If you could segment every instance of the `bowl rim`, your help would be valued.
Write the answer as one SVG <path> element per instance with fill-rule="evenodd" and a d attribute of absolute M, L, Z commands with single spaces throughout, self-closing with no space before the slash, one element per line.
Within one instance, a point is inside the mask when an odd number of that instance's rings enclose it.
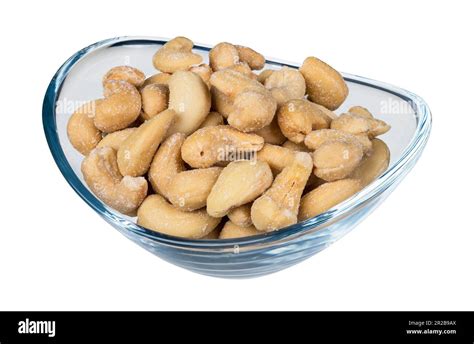
<path fill-rule="evenodd" d="M 249 237 L 229 239 L 210 240 L 181 238 L 146 229 L 127 219 L 113 213 L 99 199 L 95 197 L 76 175 L 63 152 L 59 139 L 56 123 L 56 103 L 64 81 L 75 64 L 87 55 L 101 48 L 125 45 L 162 44 L 166 43 L 169 39 L 156 37 L 138 36 L 122 36 L 99 41 L 80 50 L 67 59 L 54 75 L 49 84 L 44 97 L 42 112 L 43 127 L 48 145 L 55 161 L 59 169 L 68 183 L 83 200 L 108 222 L 118 228 L 124 228 L 128 231 L 141 237 L 155 241 L 168 246 L 173 246 L 193 250 L 221 250 L 240 248 L 249 248 L 260 247 L 288 241 L 314 230 L 322 230 L 327 223 L 332 222 L 344 217 L 379 195 L 401 175 L 404 168 L 417 159 L 425 147 L 431 131 L 432 119 L 430 110 L 426 102 L 419 96 L 409 91 L 386 83 L 347 73 L 342 73 L 345 80 L 354 83 L 378 89 L 392 94 L 409 103 L 413 110 L 417 119 L 417 125 L 413 137 L 396 162 L 374 181 L 359 192 L 325 212 L 314 217 L 276 231 Z M 285 61 L 279 59 L 267 58 L 266 63 L 272 65 L 285 66 L 298 68 L 299 64 Z M 208 51 L 212 48 L 205 44 L 195 43 L 194 48 L 200 50 Z"/>

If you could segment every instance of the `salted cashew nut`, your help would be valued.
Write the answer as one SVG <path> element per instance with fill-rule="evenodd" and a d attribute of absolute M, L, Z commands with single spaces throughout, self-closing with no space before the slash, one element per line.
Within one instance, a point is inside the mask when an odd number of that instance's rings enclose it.
<path fill-rule="evenodd" d="M 361 186 L 364 187 L 369 184 L 385 171 L 388 167 L 390 160 L 390 152 L 388 147 L 382 140 L 378 139 L 374 139 L 372 142 L 373 149 L 369 155 L 365 156 L 360 164 L 353 172 L 349 178 L 357 179 L 361 182 Z"/>
<path fill-rule="evenodd" d="M 263 68 L 265 64 L 265 58 L 261 54 L 250 48 L 225 42 L 221 42 L 212 48 L 209 54 L 210 65 L 213 70 L 217 71 L 228 68 L 232 68 L 237 65 L 247 65 L 252 70 L 258 70 Z"/>
<path fill-rule="evenodd" d="M 361 134 L 357 134 L 355 135 L 341 130 L 333 129 L 322 129 L 313 131 L 306 136 L 304 143 L 308 148 L 312 150 L 316 150 L 324 143 L 331 140 L 341 140 L 352 141 L 357 140 L 362 146 L 364 154 L 366 154 L 370 152 L 372 148 L 372 144 L 371 140 L 369 140 L 367 135 Z"/>
<path fill-rule="evenodd" d="M 121 145 L 131 134 L 137 130 L 137 128 L 126 128 L 106 135 L 97 145 L 97 147 L 110 147 L 117 151 L 118 151 Z"/>
<path fill-rule="evenodd" d="M 118 169 L 116 151 L 109 147 L 101 147 L 93 150 L 83 161 L 81 166 L 81 170 L 85 181 L 93 193 L 106 204 L 118 211 L 127 215 L 133 216 L 139 206 L 145 198 L 147 194 L 148 183 L 144 177 L 132 177 L 128 176 L 122 177 Z"/>
<path fill-rule="evenodd" d="M 165 137 L 169 129 L 175 120 L 176 114 L 173 110 L 166 110 L 141 125 L 121 144 L 117 154 L 117 160 L 120 172 L 124 175 L 135 176 L 140 176 L 145 174 L 149 168 L 158 146 Z"/>
<path fill-rule="evenodd" d="M 116 66 L 111 69 L 104 75 L 103 80 L 103 84 L 110 80 L 122 80 L 128 82 L 137 88 L 142 86 L 145 80 L 145 74 L 141 71 L 136 68 L 129 66 Z"/>
<path fill-rule="evenodd" d="M 374 118 L 370 111 L 366 108 L 361 106 L 354 106 L 350 108 L 349 109 L 347 112 L 353 114 L 370 119 L 372 119 Z"/>
<path fill-rule="evenodd" d="M 164 196 L 176 207 L 186 211 L 192 211 L 206 206 L 206 201 L 208 196 L 222 169 L 221 167 L 212 167 L 204 169 L 197 169 L 185 171 L 184 165 L 181 156 L 181 147 L 185 139 L 185 135 L 181 133 L 177 133 L 167 138 L 162 144 L 155 155 L 148 174 L 150 182 L 154 190 Z"/>
<path fill-rule="evenodd" d="M 247 204 L 242 205 L 231 210 L 229 212 L 227 215 L 230 221 L 234 224 L 240 227 L 248 227 L 252 226 L 251 213 L 251 203 L 247 203 Z"/>
<path fill-rule="evenodd" d="M 268 143 L 276 145 L 281 145 L 284 141 L 285 143 L 286 138 L 281 131 L 276 117 L 274 117 L 274 118 L 270 124 L 254 132 L 256 134 L 264 138 L 265 143 Z"/>
<path fill-rule="evenodd" d="M 277 175 L 272 185 L 264 194 L 254 201 L 251 208 L 251 218 L 254 225 L 258 230 L 265 231 L 273 231 L 296 223 L 301 196 L 312 171 L 313 166 L 311 157 L 309 153 L 298 152 L 295 157 L 292 164 L 284 168 L 282 172 Z"/>
<path fill-rule="evenodd" d="M 211 111 L 206 117 L 204 121 L 201 123 L 200 128 L 204 128 L 205 127 L 223 125 L 224 123 L 224 119 L 222 115 L 217 112 L 213 111 Z"/>
<path fill-rule="evenodd" d="M 210 90 L 211 94 L 211 101 L 212 105 L 211 106 L 212 110 L 213 110 L 221 114 L 224 118 L 228 118 L 229 114 L 233 112 L 234 110 L 233 103 L 231 99 L 216 88 L 211 86 Z"/>
<path fill-rule="evenodd" d="M 265 143 L 262 149 L 257 152 L 257 159 L 266 162 L 270 167 L 275 175 L 282 171 L 286 167 L 290 165 L 294 162 L 295 156 L 299 153 L 294 151 L 287 148 L 276 145 Z"/>
<path fill-rule="evenodd" d="M 344 101 L 349 93 L 348 88 L 341 74 L 324 62 L 314 57 L 307 57 L 300 68 L 300 70 L 306 82 L 306 89 L 309 100 L 321 105 L 330 110 L 336 110 Z"/>
<path fill-rule="evenodd" d="M 362 187 L 360 181 L 356 179 L 344 179 L 336 181 L 325 183 L 303 196 L 302 198 L 298 217 L 299 221 L 303 221 L 307 219 L 318 215 L 325 212 L 339 203 L 347 199 L 359 191 Z"/>
<path fill-rule="evenodd" d="M 265 58 L 263 55 L 248 47 L 243 46 L 239 45 L 234 45 L 237 49 L 240 61 L 241 61 L 249 65 L 249 67 L 253 70 L 258 70 L 262 69 L 265 65 Z"/>
<path fill-rule="evenodd" d="M 257 81 L 233 70 L 226 69 L 212 73 L 210 84 L 232 101 L 232 109 L 227 118 L 228 123 L 232 126 L 244 132 L 256 131 L 270 124 L 274 117 L 277 106 L 276 102 L 267 89 Z"/>
<path fill-rule="evenodd" d="M 169 109 L 173 109 L 177 113 L 177 117 L 176 121 L 170 130 L 169 135 L 178 132 L 189 134 L 195 131 L 205 119 L 210 110 L 211 102 L 210 92 L 207 86 L 201 78 L 201 77 L 190 71 L 178 71 L 173 74 L 168 83 L 169 89 Z"/>
<path fill-rule="evenodd" d="M 77 109 L 75 111 L 68 120 L 67 129 L 67 135 L 73 147 L 83 155 L 87 155 L 95 148 L 102 138 L 101 132 L 95 127 L 94 122 L 96 107 L 101 100 L 96 100 L 84 104 Z"/>
<path fill-rule="evenodd" d="M 162 72 L 169 73 L 173 73 L 176 71 L 188 70 L 192 65 L 196 65 L 202 63 L 202 57 L 198 54 L 193 53 L 192 49 L 194 45 L 192 41 L 184 37 L 176 37 L 165 44 L 157 51 L 153 57 L 153 63 L 154 67 Z"/>
<path fill-rule="evenodd" d="M 283 134 L 285 136 L 291 141 L 296 143 L 300 143 L 304 141 L 306 135 L 310 133 L 312 130 L 328 128 L 330 126 L 332 119 L 320 106 L 304 99 L 294 99 L 283 104 L 279 109 L 277 113 L 277 120 Z"/>
<path fill-rule="evenodd" d="M 259 231 L 252 225 L 246 227 L 240 226 L 230 221 L 227 221 L 221 231 L 218 239 L 232 239 L 252 236 L 262 234 L 264 234 L 264 232 Z"/>
<path fill-rule="evenodd" d="M 142 116 L 144 120 L 148 120 L 160 113 L 168 108 L 169 90 L 168 86 L 161 84 L 150 84 L 145 86 L 140 90 L 142 101 L 142 107 L 143 111 Z"/>
<path fill-rule="evenodd" d="M 147 197 L 138 209 L 137 220 L 138 225 L 142 226 L 148 229 L 169 235 L 187 238 L 196 239 L 202 238 L 214 230 L 220 222 L 220 218 L 215 218 L 208 215 L 204 209 L 191 212 L 183 211 L 168 203 L 161 195 L 155 194 Z"/>
<path fill-rule="evenodd" d="M 275 71 L 265 79 L 264 85 L 269 90 L 279 106 L 292 99 L 300 99 L 305 96 L 306 88 L 305 80 L 301 73 L 298 70 L 286 67 L 283 67 L 282 69 Z"/>
<path fill-rule="evenodd" d="M 244 155 L 251 155 L 262 149 L 264 142 L 263 138 L 255 134 L 243 133 L 227 125 L 221 125 L 219 126 L 213 126 L 202 128 L 187 137 L 181 148 L 182 159 L 193 168 L 205 168 L 210 167 L 222 161 L 228 161 L 233 160 L 232 157 Z"/>
<path fill-rule="evenodd" d="M 169 80 L 172 74 L 168 73 L 158 73 L 151 76 L 146 79 L 145 80 L 142 86 L 143 87 L 144 87 L 151 84 L 157 84 L 168 85 Z"/>
<path fill-rule="evenodd" d="M 231 162 L 222 170 L 207 199 L 207 210 L 208 214 L 214 217 L 223 217 L 232 209 L 252 201 L 258 197 L 272 184 L 273 178 L 270 168 L 266 162 L 258 161 L 241 160 Z"/>
<path fill-rule="evenodd" d="M 331 126 L 332 129 L 336 129 L 348 132 L 355 135 L 367 135 L 371 139 L 377 136 L 381 135 L 385 133 L 390 130 L 390 125 L 381 120 L 359 115 L 360 114 L 348 113 L 344 113 L 336 119 L 332 121 Z"/>
<path fill-rule="evenodd" d="M 97 128 L 103 132 L 109 133 L 115 131 L 126 128 L 136 120 L 140 114 L 141 106 L 141 96 L 137 89 L 131 84 L 122 80 L 109 80 L 104 83 L 104 91 L 105 99 L 104 99 L 96 104 L 96 112 L 94 118 L 94 123 Z"/>
<path fill-rule="evenodd" d="M 308 152 L 312 152 L 312 150 L 307 147 L 304 143 L 295 143 L 289 140 L 288 140 L 283 143 L 282 147 L 295 151 Z"/>
<path fill-rule="evenodd" d="M 266 79 L 270 76 L 272 75 L 275 70 L 269 69 L 268 69 L 261 71 L 257 76 L 257 81 L 261 83 L 261 84 L 265 84 Z"/>
<path fill-rule="evenodd" d="M 200 76 L 204 83 L 209 87 L 210 87 L 210 78 L 213 71 L 212 71 L 211 67 L 207 64 L 204 63 L 199 65 L 190 67 L 189 70 L 190 71 Z"/>

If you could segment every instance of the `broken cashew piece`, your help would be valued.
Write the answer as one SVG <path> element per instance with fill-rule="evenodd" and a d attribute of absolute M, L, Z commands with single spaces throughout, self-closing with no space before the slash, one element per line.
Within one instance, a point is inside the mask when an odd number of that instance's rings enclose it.
<path fill-rule="evenodd" d="M 94 121 L 96 106 L 101 100 L 96 100 L 84 104 L 77 109 L 75 111 L 68 120 L 67 129 L 67 133 L 69 140 L 73 147 L 83 155 L 89 154 L 98 144 L 101 141 L 102 137 L 100 130 L 95 127 Z"/>
<path fill-rule="evenodd" d="M 332 119 L 322 107 L 307 100 L 303 99 L 294 99 L 283 104 L 278 110 L 277 115 L 278 123 L 284 136 L 285 136 L 291 141 L 297 143 L 303 142 L 307 134 L 309 134 L 312 130 L 328 128 L 330 126 Z"/>
<path fill-rule="evenodd" d="M 104 83 L 104 89 L 105 99 L 104 99 L 96 104 L 96 111 L 94 119 L 94 123 L 97 128 L 103 132 L 109 133 L 115 131 L 126 128 L 136 120 L 140 114 L 141 106 L 141 96 L 137 89 L 131 84 L 122 80 L 109 80 Z"/>
<path fill-rule="evenodd" d="M 306 89 L 309 100 L 321 105 L 330 110 L 335 110 L 343 103 L 347 96 L 349 91 L 347 86 L 341 74 L 324 62 L 314 57 L 308 57 L 300 68 L 300 70 L 306 82 Z"/>
<path fill-rule="evenodd" d="M 372 142 L 373 149 L 370 155 L 364 157 L 361 163 L 354 171 L 349 178 L 361 180 L 360 181 L 363 188 L 373 181 L 385 171 L 388 167 L 390 160 L 390 152 L 388 147 L 382 140 L 378 139 L 374 139 Z"/>
<path fill-rule="evenodd" d="M 223 217 L 232 209 L 252 201 L 258 197 L 272 184 L 273 178 L 271 170 L 267 163 L 259 161 L 240 160 L 242 161 L 234 161 L 229 164 L 222 170 L 207 199 L 207 210 L 208 214 L 214 217 Z"/>
<path fill-rule="evenodd" d="M 194 45 L 192 41 L 184 37 L 176 37 L 165 44 L 157 51 L 153 57 L 153 63 L 154 67 L 162 72 L 171 73 L 178 71 L 188 70 L 192 65 L 196 65 L 202 63 L 202 57 L 198 54 L 193 53 L 192 49 Z"/>
<path fill-rule="evenodd" d="M 170 130 L 169 135 L 178 132 L 189 134 L 195 131 L 205 119 L 210 110 L 211 104 L 211 99 L 209 90 L 207 86 L 201 78 L 201 77 L 190 71 L 178 71 L 173 74 L 168 83 L 169 89 L 169 109 L 173 110 L 177 113 L 177 117 L 176 121 Z"/>
<path fill-rule="evenodd" d="M 94 194 L 107 205 L 124 214 L 134 216 L 137 209 L 147 195 L 148 184 L 145 178 L 141 177 L 136 178 L 128 176 L 122 177 L 117 166 L 117 162 L 116 151 L 109 147 L 101 147 L 93 150 L 82 162 L 81 169 L 85 181 Z"/>
<path fill-rule="evenodd" d="M 123 175 L 138 176 L 144 175 L 148 170 L 157 149 L 160 143 L 164 138 L 176 117 L 176 113 L 172 110 L 166 110 L 141 125 L 120 145 L 117 156 L 117 160 L 120 171 Z"/>
<path fill-rule="evenodd" d="M 122 80 L 128 82 L 137 88 L 142 86 L 145 80 L 145 74 L 141 71 L 136 68 L 129 66 L 118 66 L 111 69 L 104 75 L 103 80 L 103 84 L 110 80 Z"/>
<path fill-rule="evenodd" d="M 183 160 L 193 168 L 205 168 L 210 167 L 219 162 L 232 160 L 232 156 L 247 155 L 254 154 L 263 147 L 264 142 L 263 138 L 255 134 L 243 133 L 227 125 L 205 127 L 198 130 L 189 136 L 182 145 L 181 152 Z"/>
<path fill-rule="evenodd" d="M 300 210 L 298 217 L 299 221 L 303 221 L 307 219 L 318 215 L 325 212 L 336 205 L 347 199 L 359 191 L 362 187 L 360 181 L 355 179 L 344 179 L 327 183 L 320 186 L 303 196 L 301 200 Z"/>
<path fill-rule="evenodd" d="M 230 221 L 227 221 L 221 231 L 218 239 L 232 239 L 252 236 L 262 234 L 264 234 L 264 232 L 259 231 L 252 225 L 245 227 L 240 226 Z"/>
<path fill-rule="evenodd" d="M 347 112 L 353 114 L 370 119 L 372 119 L 374 118 L 370 111 L 366 108 L 361 106 L 354 106 L 350 108 L 349 109 Z"/>
<path fill-rule="evenodd" d="M 275 71 L 265 79 L 264 85 L 269 90 L 279 106 L 292 99 L 300 99 L 305 96 L 306 88 L 305 80 L 301 73 L 298 70 L 284 67 L 282 69 Z"/>
<path fill-rule="evenodd" d="M 147 197 L 139 208 L 137 221 L 138 225 L 142 226 L 148 229 L 169 235 L 193 239 L 198 239 L 204 237 L 215 229 L 220 222 L 220 218 L 215 218 L 208 215 L 205 210 L 199 210 L 192 212 L 186 212 L 179 209 L 170 204 L 160 195 L 155 194 Z"/>
<path fill-rule="evenodd" d="M 254 201 L 251 208 L 251 218 L 253 223 L 258 230 L 265 231 L 273 231 L 296 223 L 301 196 L 312 171 L 312 160 L 310 154 L 300 152 L 296 154 L 292 164 L 284 168 L 282 172 L 276 177 L 272 185 L 264 194 Z"/>

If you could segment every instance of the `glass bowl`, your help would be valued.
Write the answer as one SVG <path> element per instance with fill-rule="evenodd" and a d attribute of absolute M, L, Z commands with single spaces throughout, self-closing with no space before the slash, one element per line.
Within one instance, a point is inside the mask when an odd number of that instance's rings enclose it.
<path fill-rule="evenodd" d="M 194 240 L 175 237 L 148 230 L 137 225 L 134 219 L 123 215 L 108 207 L 91 193 L 83 180 L 80 167 L 83 157 L 72 147 L 67 138 L 66 127 L 68 119 L 76 107 L 82 102 L 102 97 L 101 77 L 110 68 L 119 65 L 131 65 L 140 69 L 148 76 L 157 72 L 152 65 L 152 56 L 159 47 L 166 43 L 167 39 L 142 37 L 119 37 L 98 42 L 77 52 L 62 65 L 52 79 L 46 91 L 43 106 L 43 122 L 46 138 L 55 161 L 66 180 L 82 199 L 104 219 L 124 235 L 147 250 L 171 263 L 201 274 L 230 278 L 255 277 L 279 271 L 306 259 L 327 247 L 350 231 L 375 209 L 394 189 L 413 167 L 419 158 L 427 142 L 431 127 L 431 116 L 428 106 L 420 97 L 408 91 L 380 82 L 349 74 L 343 74 L 350 90 L 348 98 L 337 112 L 342 112 L 354 105 L 363 105 L 392 126 L 391 130 L 381 137 L 388 145 L 391 151 L 391 161 L 388 169 L 371 184 L 355 195 L 322 214 L 275 232 L 246 238 L 219 240 Z M 279 68 L 283 66 L 299 67 L 295 64 L 269 59 L 265 68 Z M 195 52 L 200 53 L 207 63 L 210 47 L 196 43 Z"/>

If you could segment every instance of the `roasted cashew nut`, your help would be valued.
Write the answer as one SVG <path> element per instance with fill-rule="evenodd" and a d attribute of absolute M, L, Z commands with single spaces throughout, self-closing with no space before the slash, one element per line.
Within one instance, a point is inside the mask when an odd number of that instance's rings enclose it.
<path fill-rule="evenodd" d="M 234 45 L 227 42 L 222 42 L 213 47 L 209 53 L 210 66 L 215 71 L 222 70 L 228 68 L 232 68 L 237 65 L 247 65 L 252 70 L 258 70 L 263 68 L 265 64 L 265 58 L 261 54 L 250 48 L 238 45 Z"/>
<path fill-rule="evenodd" d="M 272 184 L 273 178 L 271 170 L 267 163 L 260 161 L 239 160 L 241 161 L 234 161 L 229 164 L 222 170 L 207 199 L 207 210 L 208 214 L 214 217 L 223 217 L 232 209 L 252 201 L 258 197 Z"/>
<path fill-rule="evenodd" d="M 178 71 L 188 70 L 192 65 L 196 65 L 202 63 L 202 57 L 198 54 L 193 53 L 192 49 L 194 45 L 192 41 L 184 37 L 176 37 L 165 44 L 157 51 L 153 57 L 153 63 L 154 67 L 162 72 L 171 73 Z"/>
<path fill-rule="evenodd" d="M 137 224 L 151 230 L 170 235 L 187 238 L 196 239 L 202 238 L 214 230 L 218 225 L 221 219 L 209 216 L 204 209 L 191 212 L 182 211 L 170 204 L 160 195 L 155 194 L 147 197 L 138 210 L 138 215 Z"/>
<path fill-rule="evenodd" d="M 235 208 L 231 209 L 227 215 L 227 216 L 232 223 L 238 226 L 243 227 L 247 227 L 252 226 L 251 213 L 251 203 L 248 203 Z"/>
<path fill-rule="evenodd" d="M 328 128 L 330 126 L 332 119 L 322 107 L 307 100 L 303 99 L 294 99 L 283 104 L 278 110 L 277 115 L 278 123 L 284 136 L 285 136 L 291 141 L 298 143 L 303 142 L 307 134 L 309 134 L 312 130 Z"/>
<path fill-rule="evenodd" d="M 185 135 L 181 133 L 176 133 L 163 142 L 155 155 L 148 174 L 150 182 L 154 190 L 165 197 L 176 207 L 186 211 L 192 211 L 206 206 L 207 198 L 222 169 L 221 167 L 212 167 L 204 169 L 197 169 L 186 171 L 181 157 L 181 147 L 185 139 Z"/>
<path fill-rule="evenodd" d="M 304 143 L 308 148 L 312 150 L 316 150 L 324 143 L 328 141 L 340 140 L 351 141 L 357 140 L 362 146 L 364 154 L 366 154 L 370 152 L 372 148 L 372 143 L 365 134 L 357 134 L 355 135 L 341 130 L 333 129 L 322 129 L 313 131 L 306 136 Z"/>
<path fill-rule="evenodd" d="M 132 84 L 122 80 L 109 80 L 104 83 L 104 91 L 105 99 L 97 103 L 96 108 L 96 113 L 94 119 L 94 123 L 97 128 L 103 132 L 109 133 L 115 131 L 126 128 L 136 120 L 140 114 L 141 106 L 141 98 L 140 94 Z"/>
<path fill-rule="evenodd" d="M 230 221 L 227 221 L 222 229 L 221 233 L 220 231 L 219 239 L 232 239 L 245 237 L 263 234 L 264 232 L 259 231 L 252 225 L 246 227 L 240 226 Z"/>
<path fill-rule="evenodd" d="M 270 124 L 254 132 L 256 134 L 262 137 L 266 143 L 277 145 L 279 145 L 283 144 L 286 140 L 286 138 L 281 131 L 276 117 L 274 117 L 274 118 Z"/>
<path fill-rule="evenodd" d="M 125 140 L 120 146 L 117 156 L 118 164 L 120 171 L 123 175 L 136 176 L 144 175 L 148 170 L 157 149 L 159 145 L 164 138 L 175 120 L 176 114 L 173 110 L 166 110 L 144 123 Z"/>
<path fill-rule="evenodd" d="M 123 142 L 133 133 L 138 129 L 136 128 L 127 128 L 106 135 L 97 145 L 98 149 L 100 147 L 110 147 L 114 149 L 116 151 L 118 151 Z"/>
<path fill-rule="evenodd" d="M 348 87 L 340 73 L 324 62 L 314 57 L 308 57 L 300 68 L 300 71 L 304 77 L 306 82 L 306 89 L 309 100 L 321 105 L 330 110 L 336 110 L 344 101 L 348 94 Z"/>
<path fill-rule="evenodd" d="M 102 138 L 101 132 L 94 126 L 94 120 L 97 104 L 102 100 L 95 100 L 87 103 L 79 107 L 68 120 L 67 129 L 67 133 L 69 140 L 74 148 L 82 154 L 85 155 L 89 154 L 98 144 Z"/>
<path fill-rule="evenodd" d="M 390 161 L 390 152 L 388 147 L 383 141 L 378 139 L 372 140 L 372 145 L 373 149 L 369 155 L 365 156 L 360 164 L 353 172 L 350 177 L 350 178 L 359 180 L 363 188 L 373 181 L 387 169 Z"/>
<path fill-rule="evenodd" d="M 182 159 L 193 168 L 205 168 L 210 167 L 220 162 L 233 160 L 232 157 L 243 155 L 245 156 L 254 154 L 262 148 L 264 143 L 263 138 L 255 134 L 243 133 L 227 125 L 213 126 L 199 129 L 188 137 L 183 144 L 181 149 Z"/>
<path fill-rule="evenodd" d="M 118 211 L 127 215 L 133 216 L 147 194 L 148 182 L 142 177 L 135 178 L 128 176 L 122 177 L 118 169 L 116 151 L 109 147 L 95 148 L 82 162 L 81 169 L 85 181 L 93 193 L 106 204 Z"/>
<path fill-rule="evenodd" d="M 296 154 L 292 164 L 284 168 L 282 172 L 277 175 L 272 185 L 264 194 L 254 201 L 251 208 L 251 218 L 253 223 L 258 230 L 265 231 L 273 231 L 296 223 L 301 196 L 312 171 L 312 160 L 310 154 L 300 152 Z"/>
<path fill-rule="evenodd" d="M 127 82 L 138 88 L 142 86 L 145 80 L 145 74 L 141 71 L 136 68 L 129 66 L 118 66 L 111 69 L 104 75 L 103 80 L 103 84 L 110 80 L 122 80 Z"/>
<path fill-rule="evenodd" d="M 224 119 L 222 115 L 217 112 L 213 111 L 211 111 L 206 117 L 204 121 L 201 123 L 200 128 L 215 126 L 224 125 Z"/>
<path fill-rule="evenodd" d="M 140 90 L 142 101 L 142 107 L 143 111 L 142 116 L 144 120 L 148 120 L 160 113 L 168 108 L 169 90 L 168 86 L 161 84 L 150 84 L 145 86 Z"/>
<path fill-rule="evenodd" d="M 385 133 L 390 129 L 390 125 L 381 120 L 359 115 L 352 113 L 346 113 L 341 115 L 331 123 L 331 128 L 341 130 L 356 135 L 367 135 L 370 139 Z"/>
<path fill-rule="evenodd" d="M 264 85 L 269 90 L 279 106 L 283 105 L 286 102 L 293 99 L 300 99 L 305 96 L 306 88 L 305 80 L 301 73 L 298 70 L 284 67 L 281 70 L 275 71 L 265 79 Z"/>
<path fill-rule="evenodd" d="M 166 73 L 158 73 L 151 76 L 146 79 L 145 80 L 142 86 L 143 87 L 144 87 L 151 84 L 157 84 L 168 85 L 169 80 L 172 74 Z"/>

